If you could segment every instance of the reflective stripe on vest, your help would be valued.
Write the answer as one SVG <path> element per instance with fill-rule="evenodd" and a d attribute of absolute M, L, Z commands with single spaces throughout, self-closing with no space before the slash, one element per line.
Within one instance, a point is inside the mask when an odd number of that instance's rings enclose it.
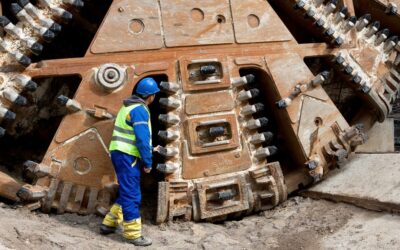
<path fill-rule="evenodd" d="M 135 144 L 136 142 L 136 137 L 134 131 L 134 125 L 141 124 L 147 124 L 149 128 L 150 132 L 150 139 L 151 137 L 151 130 L 150 113 L 148 109 L 145 105 L 141 104 L 135 104 L 127 107 L 123 106 L 120 110 L 115 121 L 113 133 L 111 143 L 109 149 L 111 151 L 117 150 L 136 157 L 141 158 L 140 154 Z M 128 125 L 126 121 L 131 111 L 140 106 L 144 106 L 149 116 L 149 120 L 146 122 L 138 122 L 133 124 L 133 126 Z"/>

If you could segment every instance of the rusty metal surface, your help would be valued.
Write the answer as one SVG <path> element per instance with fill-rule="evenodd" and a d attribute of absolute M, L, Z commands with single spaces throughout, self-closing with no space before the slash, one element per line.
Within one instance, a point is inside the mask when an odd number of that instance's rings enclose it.
<path fill-rule="evenodd" d="M 188 95 L 185 100 L 185 111 L 187 115 L 194 115 L 199 114 L 212 113 L 220 111 L 231 111 L 234 107 L 234 102 L 232 97 L 229 92 L 217 92 L 211 94 L 211 99 L 209 93 L 205 93 L 199 94 Z M 219 101 L 224 99 L 224 102 Z"/>
<path fill-rule="evenodd" d="M 197 45 L 233 43 L 234 42 L 234 38 L 229 1 L 225 0 L 220 1 L 206 0 L 200 3 L 194 0 L 183 1 L 177 0 L 161 0 L 161 10 L 164 29 L 166 47 L 171 47 Z"/>
<path fill-rule="evenodd" d="M 0 184 L 1 188 L 0 193 L 1 196 L 7 199 L 19 201 L 20 200 L 18 196 L 17 198 L 17 193 L 20 189 L 22 186 L 23 185 L 5 173 L 1 172 L 0 173 Z"/>
<path fill-rule="evenodd" d="M 106 18 L 95 38 L 94 42 L 91 47 L 91 52 L 96 54 L 99 53 L 106 53 L 127 51 L 153 49 L 158 49 L 163 47 L 163 39 L 161 29 L 159 8 L 157 0 L 145 1 L 118 0 L 120 1 L 114 1 L 107 15 L 111 18 Z"/>
<path fill-rule="evenodd" d="M 39 179 L 36 184 L 39 186 L 49 186 L 49 194 L 44 200 L 44 209 L 48 211 L 52 208 L 57 208 L 59 213 L 67 212 L 91 213 L 95 212 L 96 208 L 107 207 L 111 200 L 111 195 L 106 188 L 116 182 L 114 171 L 110 166 L 112 164 L 109 157 L 107 144 L 101 137 L 97 130 L 93 128 L 85 131 L 49 151 L 43 162 L 51 168 L 56 170 L 57 174 Z M 105 131 L 110 131 L 111 126 Z"/>
<path fill-rule="evenodd" d="M 212 155 L 196 157 L 190 157 L 189 151 L 186 143 L 182 146 L 183 148 L 183 164 L 182 177 L 185 179 L 190 179 L 206 177 L 213 176 L 224 173 L 230 173 L 247 169 L 251 166 L 251 162 L 250 153 L 246 145 L 242 145 L 240 149 L 229 152 L 221 152 L 216 155 Z"/>
<path fill-rule="evenodd" d="M 269 3 L 261 0 L 253 0 L 247 1 L 235 0 L 231 2 L 236 42 L 241 43 L 275 42 L 292 40 L 293 38 L 289 31 L 282 23 L 277 15 L 272 9 Z"/>
<path fill-rule="evenodd" d="M 74 96 L 68 99 L 65 106 L 67 110 L 41 162 L 28 164 L 36 178 L 28 184 L 18 182 L 5 174 L 0 179 L 0 195 L 14 200 L 39 201 L 44 212 L 104 213 L 112 202 L 116 191 L 116 179 L 108 151 L 114 118 L 121 105 L 121 101 L 132 93 L 137 82 L 145 76 L 155 76 L 163 91 L 151 111 L 155 118 L 153 133 L 160 136 L 157 140 L 168 152 L 155 161 L 154 168 L 164 173 L 165 178 L 158 186 L 157 224 L 180 217 L 186 220 L 218 220 L 272 208 L 287 199 L 287 195 L 306 185 L 322 180 L 329 171 L 341 165 L 366 138 L 365 134 L 375 122 L 384 120 L 390 113 L 399 88 L 400 44 L 395 44 L 391 49 L 390 39 L 378 44 L 379 33 L 366 39 L 367 27 L 358 31 L 349 15 L 371 11 L 373 19 L 389 25 L 397 35 L 399 19 L 398 14 L 388 15 L 384 13 L 387 1 L 341 1 L 331 12 L 329 3 L 319 4 L 315 1 L 255 1 L 178 1 L 172 0 L 150 1 L 133 1 L 119 0 L 113 2 L 84 57 L 42 61 L 25 68 L 0 72 L 0 108 L 11 109 L 14 99 L 6 89 L 12 87 L 18 95 L 24 91 L 22 83 L 27 84 L 31 79 L 78 75 L 82 78 Z M 350 102 L 350 113 L 343 104 L 342 89 L 362 105 Z M 344 2 L 348 7 L 349 14 L 341 18 L 337 15 Z M 15 40 L 10 29 L 2 41 Z M 16 131 L 17 123 L 11 124 L 6 131 Z M 9 51 L 4 56 L 16 58 L 15 51 Z M 45 95 L 33 95 L 28 101 Z M 323 25 L 317 26 L 321 18 L 325 21 Z M 338 88 L 338 99 L 333 95 Z M 383 8 L 371 8 L 377 4 Z M 10 113 L 0 110 L 1 115 Z M 28 54 L 26 47 L 22 52 Z"/>

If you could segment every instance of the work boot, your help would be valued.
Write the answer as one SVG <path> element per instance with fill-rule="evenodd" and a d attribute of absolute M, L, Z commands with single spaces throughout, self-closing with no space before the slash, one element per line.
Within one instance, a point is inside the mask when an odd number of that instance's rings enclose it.
<path fill-rule="evenodd" d="M 146 238 L 146 237 L 141 236 L 135 239 L 127 239 L 128 242 L 135 245 L 136 246 L 148 246 L 152 244 L 152 240 L 150 238 Z"/>
<path fill-rule="evenodd" d="M 106 225 L 102 224 L 101 223 L 100 230 L 100 234 L 104 235 L 108 235 L 112 233 L 115 233 L 116 229 L 116 227 L 110 227 Z"/>

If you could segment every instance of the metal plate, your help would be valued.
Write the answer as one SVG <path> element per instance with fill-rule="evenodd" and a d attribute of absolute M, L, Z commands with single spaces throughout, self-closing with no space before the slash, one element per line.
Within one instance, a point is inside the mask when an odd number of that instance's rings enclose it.
<path fill-rule="evenodd" d="M 116 179 L 110 158 L 109 157 L 107 148 L 103 140 L 100 136 L 96 129 L 90 129 L 73 138 L 66 143 L 56 148 L 45 157 L 49 160 L 64 159 L 64 160 L 61 164 L 61 168 L 58 177 L 64 181 L 70 181 L 80 185 L 90 186 L 98 188 L 103 188 L 105 184 L 111 183 L 116 181 Z"/>
<path fill-rule="evenodd" d="M 180 59 L 181 65 L 180 69 L 182 74 L 183 82 L 183 89 L 185 92 L 207 90 L 226 89 L 231 86 L 229 79 L 229 72 L 227 67 L 228 63 L 227 62 L 227 58 L 219 55 L 220 56 L 208 57 L 203 56 L 191 57 L 184 57 Z M 213 63 L 221 65 L 221 77 L 217 79 L 218 81 L 207 83 L 209 84 L 198 84 L 192 81 L 190 76 L 191 74 L 191 67 L 194 65 L 205 65 Z"/>
<path fill-rule="evenodd" d="M 266 60 L 268 68 L 270 71 L 276 86 L 280 94 L 280 98 L 285 98 L 290 95 L 296 85 L 300 83 L 307 83 L 313 76 L 309 69 L 300 56 L 296 54 L 288 54 L 282 55 L 267 56 Z M 291 105 L 286 109 L 288 113 L 293 124 L 297 123 L 300 118 L 301 102 L 301 96 L 293 100 Z M 325 91 L 320 87 L 307 91 L 306 95 L 319 99 L 324 100 L 328 100 L 329 98 Z M 292 73 L 288 74 L 289 70 Z"/>
<path fill-rule="evenodd" d="M 106 208 L 110 205 L 111 199 L 111 195 L 105 187 L 116 183 L 116 178 L 108 152 L 104 142 L 97 130 L 92 128 L 76 136 L 47 153 L 44 159 L 44 163 L 59 171 L 55 177 L 45 177 L 38 180 L 37 184 L 41 186 L 49 186 L 49 191 L 43 206 L 44 211 L 50 211 L 51 208 L 57 208 L 59 213 L 70 212 L 77 212 L 85 214 L 95 212 L 96 206 L 102 206 Z"/>
<path fill-rule="evenodd" d="M 234 102 L 232 96 L 229 92 L 225 91 L 224 92 L 208 93 L 200 94 L 188 95 L 185 100 L 185 108 L 186 114 L 191 115 L 211 113 L 218 112 L 229 111 L 234 108 Z"/>
<path fill-rule="evenodd" d="M 91 47 L 91 53 L 104 53 L 130 51 L 139 50 L 158 49 L 163 47 L 163 41 L 158 2 L 157 0 L 148 0 L 144 1 L 136 0 L 116 0 L 112 5 L 103 24 L 101 26 Z"/>
<path fill-rule="evenodd" d="M 183 156 L 183 166 L 182 175 L 184 179 L 190 179 L 201 178 L 210 176 L 214 176 L 220 174 L 232 173 L 237 171 L 246 170 L 252 166 L 251 156 L 247 145 L 242 145 L 242 149 L 226 152 L 221 152 L 217 154 L 210 154 L 197 157 L 190 157 L 187 145 L 184 142 L 182 146 Z"/>
<path fill-rule="evenodd" d="M 238 43 L 270 42 L 283 41 L 288 41 L 294 38 L 266 0 L 250 0 L 246 1 L 240 0 L 231 0 L 232 12 L 235 30 L 235 38 Z"/>
<path fill-rule="evenodd" d="M 239 147 L 239 135 L 237 122 L 234 113 L 229 115 L 218 115 L 208 116 L 190 119 L 187 122 L 188 134 L 188 138 L 190 142 L 190 150 L 191 154 L 209 153 L 224 150 L 231 150 Z M 205 126 L 212 123 L 217 124 L 221 124 L 223 120 L 225 124 L 229 124 L 230 128 L 231 134 L 230 138 L 224 144 L 212 145 L 212 143 L 201 142 L 200 136 L 198 131 L 200 127 Z"/>
<path fill-rule="evenodd" d="M 338 124 L 340 128 L 346 128 L 349 126 L 345 120 L 340 114 L 336 107 L 330 103 L 326 103 L 309 97 L 305 97 L 302 106 L 298 132 L 297 135 L 301 143 L 306 154 L 311 155 L 311 152 L 324 145 L 328 144 L 331 139 L 335 136 L 331 128 L 334 123 Z M 313 135 L 318 137 L 317 142 L 312 139 Z"/>
<path fill-rule="evenodd" d="M 210 181 L 198 182 L 196 184 L 199 200 L 199 205 L 201 219 L 204 219 L 221 215 L 224 215 L 240 211 L 246 210 L 249 208 L 248 195 L 248 191 L 246 183 L 244 176 L 239 176 L 235 177 Z M 235 188 L 236 194 L 234 198 L 220 203 L 220 204 L 211 202 L 210 197 L 213 192 L 224 190 L 229 190 Z"/>
<path fill-rule="evenodd" d="M 228 0 L 222 0 L 218 1 L 210 0 L 199 1 L 191 0 L 161 0 L 161 7 L 166 46 L 168 47 L 187 46 L 211 44 L 222 44 L 233 43 L 234 39 L 231 14 Z"/>

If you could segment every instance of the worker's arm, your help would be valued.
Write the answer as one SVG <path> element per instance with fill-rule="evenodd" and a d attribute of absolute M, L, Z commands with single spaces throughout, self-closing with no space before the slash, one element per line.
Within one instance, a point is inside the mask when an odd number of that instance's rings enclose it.
<path fill-rule="evenodd" d="M 150 129 L 148 123 L 149 115 L 144 106 L 139 106 L 130 112 L 130 122 L 127 123 L 133 127 L 136 138 L 136 146 L 138 149 L 143 163 L 145 168 L 152 168 L 152 150 Z"/>

